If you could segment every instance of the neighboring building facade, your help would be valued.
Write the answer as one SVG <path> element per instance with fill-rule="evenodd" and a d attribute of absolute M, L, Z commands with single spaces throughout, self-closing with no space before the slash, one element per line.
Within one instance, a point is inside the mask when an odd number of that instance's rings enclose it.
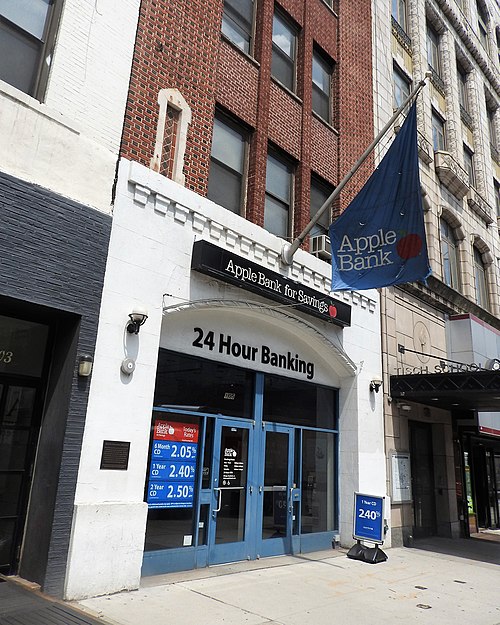
<path fill-rule="evenodd" d="M 386 2 L 374 2 L 374 55 L 377 128 L 382 126 L 415 84 L 429 71 L 428 85 L 417 99 L 420 169 L 428 247 L 432 273 L 426 284 L 417 283 L 382 290 L 382 325 L 388 494 L 392 498 L 391 544 L 410 544 L 413 537 L 431 535 L 466 536 L 480 528 L 499 527 L 500 436 L 498 363 L 500 322 L 499 279 L 500 240 L 498 227 L 500 176 L 499 137 L 500 70 L 498 53 L 500 18 L 498 3 L 479 0 L 394 0 L 390 11 Z"/>
<path fill-rule="evenodd" d="M 331 214 L 313 231 L 316 256 L 299 249 L 290 267 L 280 261 L 283 244 L 298 234 L 373 138 L 371 48 L 358 43 L 370 40 L 372 15 L 369 3 L 345 3 L 310 0 L 255 3 L 251 0 L 180 3 L 142 1 L 113 210 L 113 221 L 77 488 L 65 597 L 76 598 L 138 587 L 140 576 L 238 560 L 352 544 L 354 492 L 384 496 L 386 484 L 382 396 L 369 388 L 372 380 L 381 378 L 380 313 L 378 292 L 329 294 L 330 270 L 324 241 Z M 372 164 L 368 164 L 334 211 L 340 210 L 359 189 Z"/>
<path fill-rule="evenodd" d="M 0 460 L 0 571 L 35 581 L 49 594 L 63 596 L 73 514 L 74 497 L 89 388 L 85 369 L 92 363 L 111 225 L 111 203 L 138 13 L 138 1 L 86 3 L 72 1 L 0 2 Z"/>

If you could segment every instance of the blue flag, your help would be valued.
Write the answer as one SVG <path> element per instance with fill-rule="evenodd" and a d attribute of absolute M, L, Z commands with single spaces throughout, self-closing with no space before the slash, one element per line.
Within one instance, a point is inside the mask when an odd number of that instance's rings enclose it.
<path fill-rule="evenodd" d="M 332 291 L 343 290 L 362 290 L 427 279 L 431 272 L 428 260 L 419 173 L 416 120 L 416 107 L 414 103 L 403 125 L 383 159 L 359 193 L 346 209 L 330 227 L 330 237 L 332 252 Z"/>

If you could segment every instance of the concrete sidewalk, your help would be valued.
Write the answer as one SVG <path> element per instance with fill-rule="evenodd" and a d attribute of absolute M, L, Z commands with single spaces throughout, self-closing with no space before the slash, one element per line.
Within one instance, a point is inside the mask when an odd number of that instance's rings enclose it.
<path fill-rule="evenodd" d="M 340 550 L 223 565 L 201 570 L 144 578 L 140 590 L 82 601 L 75 604 L 108 622 L 123 625 L 310 625 L 383 625 L 397 624 L 456 625 L 500 625 L 500 536 L 493 533 L 484 540 L 473 539 L 465 540 L 433 539 L 417 542 L 413 548 L 397 548 L 386 550 L 388 561 L 374 565 L 348 559 L 345 550 Z"/>

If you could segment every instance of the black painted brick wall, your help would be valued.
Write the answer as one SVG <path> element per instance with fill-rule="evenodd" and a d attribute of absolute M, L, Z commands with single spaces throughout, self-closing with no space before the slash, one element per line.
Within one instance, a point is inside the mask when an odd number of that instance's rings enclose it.
<path fill-rule="evenodd" d="M 0 295 L 73 313 L 80 317 L 77 353 L 94 352 L 105 265 L 111 227 L 111 217 L 74 201 L 0 172 Z M 88 385 L 83 385 L 74 373 L 68 392 L 69 407 L 61 455 L 61 462 L 46 571 L 42 585 L 45 593 L 62 597 L 66 568 L 76 483 L 88 396 Z"/>

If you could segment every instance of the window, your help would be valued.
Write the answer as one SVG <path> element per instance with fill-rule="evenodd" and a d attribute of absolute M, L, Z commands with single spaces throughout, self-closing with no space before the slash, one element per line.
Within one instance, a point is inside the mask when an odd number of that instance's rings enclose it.
<path fill-rule="evenodd" d="M 456 290 L 460 288 L 459 274 L 458 249 L 457 242 L 452 228 L 446 220 L 442 219 L 440 221 L 441 245 L 442 277 L 445 284 Z"/>
<path fill-rule="evenodd" d="M 310 203 L 310 216 L 312 219 L 333 191 L 333 187 L 330 185 L 314 177 L 311 178 Z M 310 236 L 328 235 L 331 221 L 331 209 L 325 211 L 317 223 L 312 228 L 310 232 Z"/>
<path fill-rule="evenodd" d="M 224 0 L 224 4 L 222 20 L 222 32 L 228 39 L 245 52 L 251 54 L 253 24 L 254 6 L 253 0 Z"/>
<path fill-rule="evenodd" d="M 54 39 L 55 27 L 61 6 L 60 0 L 0 0 L 0 79 L 36 98 L 41 99 L 46 84 L 52 51 L 51 47 Z"/>
<path fill-rule="evenodd" d="M 440 68 L 439 45 L 439 36 L 428 24 L 427 29 L 427 59 L 429 67 L 432 70 L 440 77 Z"/>
<path fill-rule="evenodd" d="M 473 152 L 464 145 L 463 147 L 464 159 L 464 166 L 467 173 L 470 186 L 475 187 L 476 185 L 475 174 L 474 161 L 474 157 Z"/>
<path fill-rule="evenodd" d="M 400 107 L 403 103 L 410 93 L 411 83 L 398 69 L 394 68 L 393 71 L 393 108 L 396 109 Z"/>
<path fill-rule="evenodd" d="M 235 213 L 240 214 L 242 210 L 244 191 L 244 176 L 248 135 L 245 131 L 230 120 L 222 116 L 214 118 L 214 124 L 207 198 Z"/>
<path fill-rule="evenodd" d="M 274 154 L 269 154 L 267 159 L 266 178 L 266 190 L 264 216 L 264 227 L 270 232 L 280 237 L 285 238 L 289 236 L 289 216 L 292 204 L 292 191 L 293 171 L 292 166 L 283 159 Z"/>
<path fill-rule="evenodd" d="M 332 64 L 316 51 L 314 51 L 312 65 L 312 110 L 327 122 L 331 122 L 331 86 Z"/>
<path fill-rule="evenodd" d="M 462 108 L 467 112 L 469 112 L 469 107 L 467 85 L 467 74 L 461 66 L 457 65 L 457 73 L 459 93 L 459 103 Z"/>
<path fill-rule="evenodd" d="M 495 179 L 494 181 L 494 189 L 495 199 L 496 213 L 497 217 L 500 217 L 500 185 Z"/>
<path fill-rule="evenodd" d="M 478 24 L 478 28 L 479 38 L 484 49 L 488 52 L 489 48 L 488 43 L 488 14 L 484 6 L 479 2 L 477 2 Z"/>
<path fill-rule="evenodd" d="M 432 125 L 433 143 L 433 147 L 434 151 L 442 151 L 446 149 L 445 134 L 445 125 L 443 120 L 433 111 L 432 114 Z"/>
<path fill-rule="evenodd" d="M 287 23 L 281 15 L 275 13 L 273 19 L 272 50 L 272 59 L 271 72 L 273 76 L 286 87 L 294 92 L 295 84 L 295 67 L 297 40 L 297 34 L 294 28 Z"/>
<path fill-rule="evenodd" d="M 392 0 L 392 16 L 405 32 L 407 32 L 407 0 Z"/>
<path fill-rule="evenodd" d="M 476 303 L 487 311 L 489 308 L 486 273 L 486 268 L 483 261 L 481 253 L 477 247 L 474 247 L 474 276 L 476 295 Z"/>
<path fill-rule="evenodd" d="M 498 147 L 496 129 L 496 123 L 495 119 L 496 115 L 496 109 L 490 108 L 487 104 L 488 127 L 489 133 L 489 137 L 491 152 L 493 157 L 498 161 Z"/>

